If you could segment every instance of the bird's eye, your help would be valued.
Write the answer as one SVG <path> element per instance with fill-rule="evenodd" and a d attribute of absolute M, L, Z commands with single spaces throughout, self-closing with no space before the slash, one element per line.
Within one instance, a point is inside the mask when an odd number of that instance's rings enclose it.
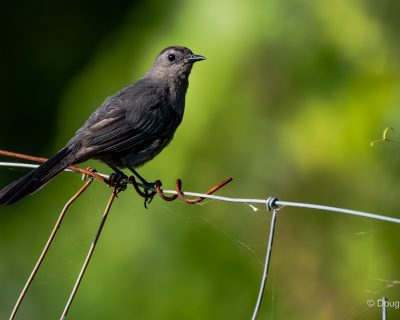
<path fill-rule="evenodd" d="M 168 56 L 168 60 L 172 62 L 173 61 L 175 60 L 175 55 L 173 54 L 169 54 Z"/>

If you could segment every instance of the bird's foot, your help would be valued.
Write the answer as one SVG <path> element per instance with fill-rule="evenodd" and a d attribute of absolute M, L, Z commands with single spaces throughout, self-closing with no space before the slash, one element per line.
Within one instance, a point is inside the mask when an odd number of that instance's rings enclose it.
<path fill-rule="evenodd" d="M 125 190 L 129 181 L 127 176 L 121 172 L 115 172 L 110 175 L 109 180 L 111 183 L 116 189 L 116 190 L 118 193 Z"/>
<path fill-rule="evenodd" d="M 144 206 L 147 210 L 148 209 L 147 204 L 151 203 L 154 197 L 157 193 L 156 188 L 156 182 L 150 183 L 139 174 L 133 167 L 127 166 L 129 170 L 133 173 L 133 176 L 129 177 L 137 193 L 144 198 Z M 136 181 L 135 177 L 137 177 L 141 183 L 141 188 L 142 186 L 143 190 L 144 191 L 140 190 L 139 186 Z"/>
<path fill-rule="evenodd" d="M 144 206 L 147 210 L 148 209 L 147 204 L 150 204 L 157 193 L 155 190 L 155 183 L 150 183 L 146 181 L 147 182 L 143 184 L 144 202 Z"/>
<path fill-rule="evenodd" d="M 142 197 L 144 198 L 144 206 L 147 210 L 148 209 L 147 204 L 151 203 L 154 197 L 157 193 L 156 188 L 156 182 L 152 183 L 147 182 L 146 180 L 141 177 L 140 178 L 140 183 L 137 182 L 134 175 L 133 175 L 129 177 L 129 180 L 138 194 Z"/>
<path fill-rule="evenodd" d="M 157 194 L 157 190 L 156 192 L 155 189 L 156 184 L 153 182 L 154 183 L 149 183 L 144 189 L 146 196 L 144 199 L 144 206 L 147 210 L 147 204 L 150 204 L 153 200 L 154 196 Z"/>

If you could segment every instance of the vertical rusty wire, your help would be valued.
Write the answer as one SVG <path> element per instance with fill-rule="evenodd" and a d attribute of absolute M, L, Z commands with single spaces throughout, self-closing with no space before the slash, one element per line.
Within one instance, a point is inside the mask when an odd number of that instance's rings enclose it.
<path fill-rule="evenodd" d="M 89 263 L 103 228 L 109 213 L 110 209 L 117 194 L 116 188 L 115 187 L 110 197 L 97 230 L 94 238 L 88 252 L 82 267 L 77 278 L 74 286 L 60 318 L 61 320 L 65 319 L 68 312 L 81 282 Z"/>
<path fill-rule="evenodd" d="M 65 215 L 68 209 L 73 202 L 78 199 L 81 194 L 86 190 L 93 180 L 92 178 L 89 178 L 84 184 L 78 192 L 66 203 L 58 218 L 48 239 L 29 277 L 26 282 L 24 287 L 21 292 L 9 318 L 10 320 L 14 319 L 19 308 L 25 296 L 41 265 L 53 241 Z"/>
<path fill-rule="evenodd" d="M 94 178 L 99 180 L 109 186 L 113 186 L 114 188 L 104 212 L 96 233 L 74 285 L 73 289 L 65 306 L 60 319 L 65 319 L 73 301 L 82 280 L 90 261 L 103 228 L 114 200 L 118 192 L 125 190 L 126 186 L 116 186 L 109 180 L 107 176 L 97 174 L 94 170 L 80 168 L 71 166 L 67 169 L 90 176 L 90 178 L 78 192 L 66 203 L 37 262 L 21 293 L 10 316 L 9 320 L 13 320 L 23 300 L 30 285 L 34 279 L 49 249 L 59 227 L 69 207 L 87 188 Z M 171 201 L 179 198 L 184 202 L 188 204 L 196 204 L 206 199 L 200 196 L 194 199 L 187 199 L 181 188 L 182 184 L 179 178 L 176 183 L 176 194 L 168 198 L 161 189 L 162 182 L 158 180 L 152 186 L 142 185 L 136 182 L 133 176 L 128 179 L 127 183 L 133 184 L 136 192 L 141 196 L 145 198 L 145 205 L 150 202 L 154 195 L 158 194 L 160 198 L 166 201 Z M 36 162 L 46 162 L 46 158 L 30 156 L 4 150 L 0 150 L 0 155 L 3 155 Z M 227 184 L 232 181 L 232 178 L 228 178 L 207 191 L 205 195 L 210 195 Z M 143 187 L 143 192 L 139 187 Z"/>

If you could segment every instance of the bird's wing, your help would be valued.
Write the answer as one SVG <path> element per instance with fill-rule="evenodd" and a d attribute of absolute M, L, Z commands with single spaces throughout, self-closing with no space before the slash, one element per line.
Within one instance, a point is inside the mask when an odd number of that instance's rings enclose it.
<path fill-rule="evenodd" d="M 157 135 L 157 131 L 152 128 L 156 127 L 157 119 L 158 118 L 149 113 L 136 118 L 135 121 L 128 121 L 125 113 L 105 119 L 88 128 L 89 130 L 86 136 L 88 146 L 92 148 L 97 149 L 102 152 L 109 152 L 111 151 L 120 152 L 126 149 L 140 149 L 140 145 L 148 140 L 152 139 Z"/>
<path fill-rule="evenodd" d="M 102 105 L 88 120 L 71 141 L 81 142 L 82 146 L 81 153 L 90 156 L 100 152 L 122 152 L 127 149 L 140 151 L 142 147 L 162 134 L 168 126 L 169 115 L 165 117 L 165 110 L 163 111 L 163 103 L 154 92 L 149 91 L 145 96 L 143 92 L 134 92 L 134 90 L 127 90 L 127 92 L 123 92 L 109 98 Z"/>

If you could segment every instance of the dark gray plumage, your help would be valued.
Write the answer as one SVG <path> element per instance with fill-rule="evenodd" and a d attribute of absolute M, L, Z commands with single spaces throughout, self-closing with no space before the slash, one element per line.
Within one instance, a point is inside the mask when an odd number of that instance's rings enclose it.
<path fill-rule="evenodd" d="M 170 143 L 178 126 L 182 120 L 185 103 L 185 97 L 188 86 L 188 78 L 194 62 L 204 60 L 203 56 L 193 54 L 190 49 L 178 46 L 173 46 L 165 49 L 160 53 L 152 67 L 142 78 L 108 98 L 104 102 L 89 118 L 70 141 L 53 157 L 33 171 L 7 186 L 0 191 L 0 204 L 7 205 L 12 204 L 26 195 L 36 191 L 68 166 L 91 159 L 101 160 L 115 170 L 119 168 L 135 168 L 154 158 L 165 147 Z"/>

